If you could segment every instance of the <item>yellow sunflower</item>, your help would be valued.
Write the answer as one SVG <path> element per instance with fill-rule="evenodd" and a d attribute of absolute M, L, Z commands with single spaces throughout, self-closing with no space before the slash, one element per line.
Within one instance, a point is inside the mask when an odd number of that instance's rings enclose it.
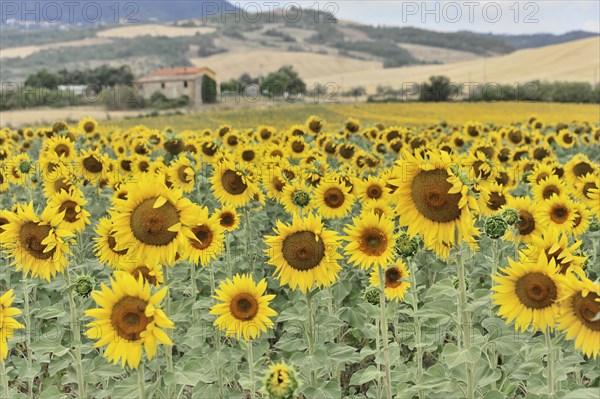
<path fill-rule="evenodd" d="M 256 284 L 251 276 L 246 274 L 242 275 L 237 274 L 233 279 L 227 279 L 221 283 L 213 298 L 221 302 L 213 306 L 209 313 L 218 316 L 213 325 L 226 332 L 226 336 L 232 336 L 249 341 L 258 337 L 261 332 L 265 332 L 274 325 L 270 317 L 276 316 L 277 312 L 269 307 L 270 302 L 276 297 L 272 294 L 264 295 L 267 285 L 265 278 Z"/>
<path fill-rule="evenodd" d="M 573 275 L 564 278 L 563 295 L 560 299 L 560 309 L 557 318 L 557 329 L 565 332 L 567 340 L 575 340 L 575 348 L 580 349 L 587 357 L 596 359 L 600 353 L 600 320 L 598 316 L 600 313 L 600 284 L 594 282 L 584 277 L 580 281 Z"/>
<path fill-rule="evenodd" d="M 582 267 L 586 260 L 585 257 L 576 255 L 576 251 L 581 245 L 582 241 L 575 241 L 570 245 L 568 236 L 553 229 L 547 229 L 543 234 L 533 237 L 532 241 L 528 243 L 521 252 L 524 259 L 528 259 L 534 262 L 538 260 L 540 256 L 545 256 L 549 259 L 552 259 L 559 268 L 558 272 L 565 275 L 573 270 L 583 274 Z"/>
<path fill-rule="evenodd" d="M 46 140 L 40 156 L 44 156 L 41 154 L 54 154 L 59 157 L 62 161 L 66 162 L 70 162 L 75 159 L 77 154 L 75 150 L 74 142 L 66 137 L 62 136 L 55 136 Z"/>
<path fill-rule="evenodd" d="M 210 261 L 216 258 L 224 250 L 224 231 L 220 225 L 219 220 L 215 217 L 209 217 L 209 213 L 208 208 L 194 205 L 194 220 L 189 227 L 188 234 L 189 248 L 187 252 L 187 259 L 195 265 L 200 264 L 204 266 L 208 265 Z"/>
<path fill-rule="evenodd" d="M 563 195 L 567 192 L 567 188 L 564 183 L 557 175 L 552 175 L 548 177 L 541 180 L 536 184 L 534 185 L 532 190 L 534 199 L 536 202 L 541 203 L 544 201 L 549 200 L 553 195 L 559 196 Z"/>
<path fill-rule="evenodd" d="M 226 206 L 216 210 L 214 216 L 218 218 L 220 226 L 226 231 L 230 232 L 234 231 L 238 228 L 240 224 L 240 220 L 239 216 L 234 208 L 228 207 Z"/>
<path fill-rule="evenodd" d="M 7 341 L 14 336 L 14 329 L 23 329 L 25 326 L 17 322 L 13 317 L 21 314 L 21 311 L 17 308 L 11 306 L 15 298 L 13 290 L 12 289 L 4 293 L 0 298 L 0 361 L 4 361 L 8 355 L 8 346 Z"/>
<path fill-rule="evenodd" d="M 492 295 L 493 302 L 500 307 L 498 311 L 499 316 L 505 319 L 507 324 L 515 321 L 515 329 L 524 331 L 531 326 L 534 331 L 546 331 L 547 328 L 554 329 L 555 325 L 555 318 L 558 311 L 558 300 L 562 297 L 563 291 L 562 277 L 559 273 L 554 259 L 548 260 L 545 255 L 541 255 L 536 262 L 516 262 L 509 258 L 509 267 L 498 269 L 502 273 L 491 277 L 498 283 L 491 290 L 496 292 Z"/>
<path fill-rule="evenodd" d="M 224 163 L 217 166 L 210 180 L 211 184 L 211 188 L 215 196 L 221 204 L 235 207 L 239 207 L 243 206 L 252 200 L 257 193 L 258 189 L 254 180 L 255 176 L 252 175 L 249 170 L 243 168 L 239 168 L 235 165 L 231 163 Z"/>
<path fill-rule="evenodd" d="M 105 176 L 108 170 L 108 162 L 105 156 L 101 155 L 98 149 L 94 150 L 89 149 L 85 150 L 82 150 L 78 158 L 77 164 L 79 174 L 85 179 L 95 183 Z"/>
<path fill-rule="evenodd" d="M 294 368 L 283 363 L 270 365 L 267 373 L 264 378 L 264 385 L 263 389 L 268 398 L 290 399 L 296 397 L 296 391 L 299 385 L 297 373 Z"/>
<path fill-rule="evenodd" d="M 157 287 L 164 283 L 164 276 L 162 271 L 162 267 L 159 263 L 139 262 L 124 262 L 119 265 L 121 269 L 129 273 L 137 280 L 142 277 L 144 282 Z"/>
<path fill-rule="evenodd" d="M 363 200 L 377 200 L 390 201 L 391 197 L 391 194 L 386 184 L 385 178 L 381 177 L 370 176 L 365 180 L 357 182 L 356 193 L 357 197 Z"/>
<path fill-rule="evenodd" d="M 116 250 L 116 241 L 114 237 L 114 229 L 112 220 L 108 218 L 101 218 L 95 230 L 98 236 L 94 238 L 95 243 L 94 248 L 94 252 L 99 261 L 113 268 L 118 269 L 123 268 L 123 264 L 136 263 L 132 261 L 135 257 L 130 255 L 129 257 L 127 252 L 131 249 L 134 256 L 135 254 L 135 248 L 130 246 L 120 250 Z"/>
<path fill-rule="evenodd" d="M 323 180 L 317 187 L 314 194 L 314 200 L 315 208 L 319 214 L 323 215 L 324 218 L 332 219 L 337 218 L 342 218 L 350 213 L 354 202 L 354 196 L 350 192 L 350 188 L 341 183 L 338 178 L 328 178 Z"/>
<path fill-rule="evenodd" d="M 573 186 L 578 183 L 578 179 L 590 174 L 596 175 L 598 172 L 598 166 L 594 162 L 590 161 L 586 155 L 582 153 L 577 153 L 572 159 L 567 162 L 564 166 L 565 175 L 569 184 Z"/>
<path fill-rule="evenodd" d="M 346 227 L 343 231 L 348 235 L 343 239 L 348 242 L 345 248 L 345 252 L 349 257 L 349 262 L 359 266 L 364 269 L 369 269 L 374 266 L 384 267 L 392 262 L 395 256 L 394 247 L 398 234 L 394 234 L 394 222 L 390 219 L 385 219 L 380 217 L 374 213 L 364 214 L 360 217 L 353 218 L 352 226 Z"/>
<path fill-rule="evenodd" d="M 80 131 L 90 135 L 96 132 L 98 127 L 98 122 L 94 119 L 90 117 L 84 117 L 84 118 L 80 120 L 78 126 Z"/>
<path fill-rule="evenodd" d="M 584 202 L 588 208 L 592 208 L 598 201 L 594 201 L 591 197 L 590 190 L 600 188 L 600 177 L 594 176 L 591 172 L 582 177 L 578 178 L 575 184 L 573 193 L 576 198 Z"/>
<path fill-rule="evenodd" d="M 83 231 L 90 222 L 90 213 L 83 208 L 87 203 L 87 202 L 80 190 L 76 188 L 66 191 L 62 190 L 51 197 L 48 202 L 48 206 L 57 208 L 57 213 L 64 213 L 63 220 L 59 226 L 76 233 Z"/>
<path fill-rule="evenodd" d="M 574 237 L 579 237 L 583 235 L 588 230 L 590 223 L 591 213 L 582 202 L 576 201 L 572 202 L 574 209 L 575 213 L 575 217 L 571 231 Z"/>
<path fill-rule="evenodd" d="M 557 138 L 556 136 L 556 141 L 560 147 L 567 149 L 572 148 L 577 142 L 577 138 L 570 130 L 566 129 L 563 129 L 558 132 Z"/>
<path fill-rule="evenodd" d="M 2 240 L 8 256 L 13 258 L 12 265 L 16 267 L 16 271 L 23 270 L 26 277 L 29 273 L 34 278 L 38 277 L 50 281 L 58 272 L 62 273 L 68 262 L 66 255 L 72 254 L 65 240 L 72 235 L 71 231 L 58 227 L 63 219 L 63 213 L 58 213 L 56 207 L 46 207 L 41 216 L 37 216 L 33 209 L 33 202 L 26 205 L 18 204 L 15 212 L 5 214 L 8 221 L 3 227 Z"/>
<path fill-rule="evenodd" d="M 516 231 L 509 229 L 506 234 L 505 239 L 508 240 L 516 240 L 527 243 L 532 241 L 534 236 L 539 235 L 543 230 L 541 210 L 533 204 L 531 200 L 527 197 L 514 197 L 509 200 L 504 208 L 505 209 L 515 209 L 519 214 L 519 221 L 515 224 Z"/>
<path fill-rule="evenodd" d="M 479 208 L 483 214 L 492 215 L 501 211 L 501 208 L 507 204 L 508 200 L 512 198 L 509 188 L 502 185 L 494 181 L 494 182 L 480 187 Z"/>
<path fill-rule="evenodd" d="M 294 290 L 299 287 L 303 293 L 309 291 L 314 285 L 321 286 L 330 286 L 336 279 L 341 268 L 337 261 L 341 258 L 337 251 L 339 240 L 336 232 L 325 229 L 320 216 L 311 213 L 302 219 L 294 214 L 292 224 L 285 224 L 278 220 L 275 230 L 276 236 L 267 236 L 265 241 L 269 248 L 265 250 L 269 258 L 268 263 L 276 267 L 276 274 L 282 285 L 287 284 Z"/>
<path fill-rule="evenodd" d="M 181 188 L 183 192 L 187 193 L 191 192 L 194 188 L 195 178 L 195 172 L 190 161 L 187 157 L 180 155 L 178 159 L 170 164 L 168 168 L 168 175 L 169 179 L 176 187 Z"/>
<path fill-rule="evenodd" d="M 281 199 L 280 197 L 280 202 L 283 206 L 286 212 L 293 214 L 299 213 L 301 214 L 306 210 L 313 208 L 314 198 L 313 188 L 300 180 L 296 180 L 285 185 L 283 189 Z"/>
<path fill-rule="evenodd" d="M 574 202 L 566 196 L 553 196 L 542 204 L 540 212 L 540 222 L 547 228 L 557 229 L 559 232 L 572 233 L 572 229 L 577 215 L 575 211 Z"/>
<path fill-rule="evenodd" d="M 450 248 L 457 238 L 459 242 L 466 241 L 472 245 L 475 241 L 473 236 L 478 235 L 478 231 L 475 227 L 475 218 L 473 214 L 478 208 L 477 201 L 468 188 L 451 170 L 452 160 L 448 153 L 437 151 L 428 151 L 426 159 L 421 154 L 412 155 L 404 150 L 402 160 L 398 161 L 396 176 L 403 176 L 397 179 L 393 179 L 389 182 L 398 187 L 395 192 L 396 203 L 402 204 L 404 209 L 400 212 L 399 226 L 408 227 L 408 234 L 412 236 L 420 234 L 427 247 L 434 250 L 440 257 L 445 258 L 449 255 Z"/>
<path fill-rule="evenodd" d="M 150 285 L 140 274 L 137 279 L 125 271 L 115 271 L 111 279 L 111 288 L 103 283 L 100 291 L 92 291 L 92 296 L 98 308 L 86 310 L 85 315 L 97 319 L 85 326 L 90 328 L 86 331 L 87 338 L 99 340 L 93 346 L 97 348 L 107 345 L 104 355 L 111 363 L 116 364 L 121 361 L 122 367 L 128 366 L 136 369 L 142 359 L 142 346 L 149 361 L 153 358 L 157 351 L 157 342 L 167 345 L 173 345 L 170 339 L 163 329 L 174 329 L 174 324 L 158 306 L 168 292 L 167 286 L 152 294 Z"/>
<path fill-rule="evenodd" d="M 136 251 L 136 255 L 153 262 L 157 262 L 172 267 L 178 252 L 182 257 L 188 247 L 189 226 L 193 223 L 195 217 L 193 203 L 189 200 L 183 197 L 180 189 L 168 189 L 164 182 L 164 176 L 153 176 L 148 174 L 141 177 L 139 181 L 128 184 L 128 194 L 127 199 L 115 202 L 112 213 L 114 236 L 117 246 L 113 249 L 120 251 L 129 248 L 132 244 Z"/>
<path fill-rule="evenodd" d="M 407 280 L 410 274 L 405 264 L 402 260 L 398 260 L 393 264 L 386 267 L 384 272 L 385 280 L 385 295 L 388 300 L 397 302 L 403 300 L 406 292 L 411 285 Z M 379 273 L 377 269 L 370 274 L 370 278 L 369 280 L 372 286 L 380 288 Z"/>

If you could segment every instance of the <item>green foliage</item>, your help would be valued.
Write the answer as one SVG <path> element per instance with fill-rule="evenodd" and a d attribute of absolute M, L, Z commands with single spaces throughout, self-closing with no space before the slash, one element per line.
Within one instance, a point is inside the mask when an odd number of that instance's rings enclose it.
<path fill-rule="evenodd" d="M 217 85 L 215 80 L 206 75 L 204 75 L 202 79 L 201 85 L 202 103 L 216 103 L 217 99 Z"/>
<path fill-rule="evenodd" d="M 453 84 L 447 76 L 431 76 L 429 79 L 429 83 L 422 84 L 420 88 L 420 100 L 426 102 L 435 102 L 448 101 L 452 97 L 459 93 L 459 87 Z"/>
<path fill-rule="evenodd" d="M 286 93 L 293 96 L 306 93 L 306 85 L 302 79 L 299 76 L 297 72 L 293 70 L 293 66 L 283 66 L 278 71 L 270 73 L 263 81 L 261 87 L 261 91 L 268 93 L 272 97 L 282 97 Z"/>

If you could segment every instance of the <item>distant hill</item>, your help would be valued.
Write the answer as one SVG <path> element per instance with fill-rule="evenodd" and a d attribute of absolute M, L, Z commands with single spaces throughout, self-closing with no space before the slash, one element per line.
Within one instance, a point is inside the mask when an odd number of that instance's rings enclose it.
<path fill-rule="evenodd" d="M 559 35 L 540 33 L 542 34 L 520 35 L 508 35 L 488 34 L 489 37 L 501 40 L 508 45 L 516 49 L 534 48 L 563 43 L 596 36 L 599 34 L 595 33 L 578 30 Z"/>

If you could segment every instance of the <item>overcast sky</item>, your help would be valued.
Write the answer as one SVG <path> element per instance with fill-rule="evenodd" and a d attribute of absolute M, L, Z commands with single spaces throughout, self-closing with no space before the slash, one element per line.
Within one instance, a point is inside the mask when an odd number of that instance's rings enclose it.
<path fill-rule="evenodd" d="M 551 33 L 563 33 L 574 30 L 583 30 L 600 32 L 600 1 L 594 0 L 559 1 L 555 0 L 521 1 L 514 0 L 502 1 L 456 1 L 446 0 L 414 1 L 386 0 L 349 0 L 327 1 L 302 1 L 284 1 L 280 3 L 296 3 L 305 8 L 319 8 L 332 12 L 340 19 L 348 19 L 364 23 L 394 26 L 411 26 L 443 31 L 469 30 L 478 32 L 509 33 L 517 34 L 546 32 Z"/>

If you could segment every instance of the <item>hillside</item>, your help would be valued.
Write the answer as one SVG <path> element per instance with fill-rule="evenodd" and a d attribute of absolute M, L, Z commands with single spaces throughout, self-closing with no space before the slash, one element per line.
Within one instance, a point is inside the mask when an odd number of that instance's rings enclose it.
<path fill-rule="evenodd" d="M 510 54 L 441 65 L 413 66 L 403 68 L 377 69 L 335 74 L 326 74 L 309 79 L 309 85 L 318 82 L 336 82 L 344 86 L 342 90 L 362 85 L 371 93 L 375 92 L 378 86 L 390 86 L 398 89 L 413 83 L 422 83 L 433 75 L 446 75 L 454 82 L 475 82 L 482 83 L 489 82 L 510 84 L 527 82 L 538 79 L 552 81 L 577 81 L 597 84 L 600 76 L 600 36 L 561 44 L 533 49 L 520 50 Z"/>

